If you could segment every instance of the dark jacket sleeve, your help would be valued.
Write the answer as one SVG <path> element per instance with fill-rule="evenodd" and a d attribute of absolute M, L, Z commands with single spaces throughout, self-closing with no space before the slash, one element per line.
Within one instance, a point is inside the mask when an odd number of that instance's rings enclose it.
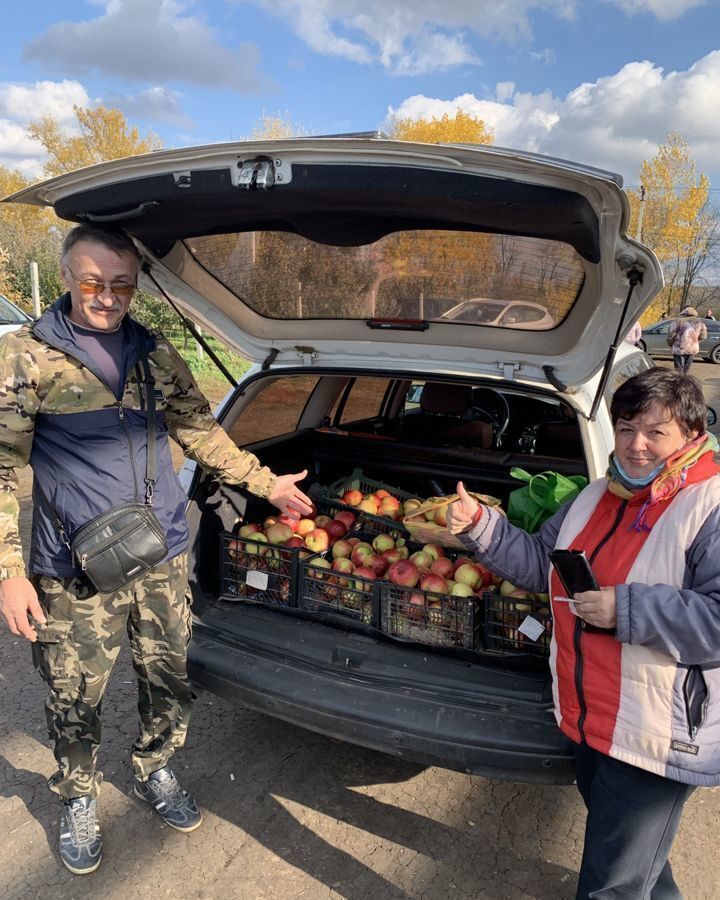
<path fill-rule="evenodd" d="M 548 553 L 555 548 L 560 528 L 570 506 L 568 502 L 562 507 L 534 534 L 530 534 L 508 522 L 503 515 L 486 507 L 482 518 L 478 524 L 466 534 L 459 535 L 467 548 L 484 565 L 513 584 L 526 590 L 544 594 L 548 588 L 549 561 Z"/>

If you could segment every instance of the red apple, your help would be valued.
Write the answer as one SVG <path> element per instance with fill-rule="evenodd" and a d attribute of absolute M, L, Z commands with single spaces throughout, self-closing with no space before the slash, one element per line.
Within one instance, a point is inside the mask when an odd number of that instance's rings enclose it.
<path fill-rule="evenodd" d="M 351 552 L 351 559 L 355 565 L 363 565 L 366 559 L 374 554 L 372 546 L 368 542 L 361 541 L 354 546 Z"/>
<path fill-rule="evenodd" d="M 389 564 L 391 564 L 403 558 L 401 553 L 401 549 L 396 547 L 389 550 L 383 551 L 381 555 L 387 559 Z"/>
<path fill-rule="evenodd" d="M 435 560 L 445 555 L 445 551 L 440 545 L 433 543 L 427 543 L 421 548 L 423 552 L 431 556 L 433 560 Z"/>
<path fill-rule="evenodd" d="M 493 573 L 488 568 L 477 562 L 473 563 L 480 572 L 482 577 L 482 587 L 488 587 L 492 585 L 495 577 Z"/>
<path fill-rule="evenodd" d="M 247 538 L 250 534 L 256 533 L 260 531 L 260 526 L 255 523 L 249 523 L 240 527 L 238 532 L 238 536 L 242 538 Z"/>
<path fill-rule="evenodd" d="M 363 495 L 358 489 L 349 489 L 341 497 L 342 502 L 350 506 L 357 507 L 363 501 Z"/>
<path fill-rule="evenodd" d="M 376 497 L 381 500 L 387 498 L 395 499 L 386 489 L 382 488 L 374 492 Z"/>
<path fill-rule="evenodd" d="M 466 584 L 474 590 L 482 587 L 483 578 L 482 574 L 476 565 L 472 564 L 463 564 L 454 571 L 454 581 Z"/>
<path fill-rule="evenodd" d="M 332 517 L 324 514 L 320 514 L 315 517 L 315 527 L 318 528 L 327 529 L 327 525 L 332 521 Z"/>
<path fill-rule="evenodd" d="M 434 518 L 434 522 L 438 525 L 444 527 L 447 523 L 447 513 L 448 505 L 437 507 L 435 510 Z"/>
<path fill-rule="evenodd" d="M 311 531 L 316 527 L 314 519 L 309 518 L 303 518 L 298 521 L 296 529 L 296 533 L 301 536 L 305 535 Z"/>
<path fill-rule="evenodd" d="M 454 564 L 454 568 L 455 572 L 461 565 L 467 564 L 474 565 L 474 561 L 472 558 L 465 556 L 460 556 L 455 559 Z"/>
<path fill-rule="evenodd" d="M 290 548 L 299 548 L 305 546 L 303 538 L 302 538 L 297 535 L 294 535 L 285 542 L 284 546 Z"/>
<path fill-rule="evenodd" d="M 420 622 L 424 620 L 426 600 L 424 595 L 421 593 L 411 593 L 408 599 L 408 604 L 404 610 L 408 619 Z"/>
<path fill-rule="evenodd" d="M 326 530 L 332 543 L 343 537 L 347 531 L 347 529 L 343 522 L 333 518 L 325 527 Z"/>
<path fill-rule="evenodd" d="M 367 497 L 362 500 L 357 508 L 372 515 L 377 515 L 378 508 L 376 502 L 371 497 Z"/>
<path fill-rule="evenodd" d="M 409 560 L 402 559 L 389 566 L 387 573 L 388 580 L 395 584 L 407 587 L 415 587 L 418 582 L 420 573 L 416 565 Z"/>
<path fill-rule="evenodd" d="M 313 553 L 321 552 L 329 548 L 330 543 L 328 534 L 326 530 L 319 527 L 305 535 L 305 544 Z"/>
<path fill-rule="evenodd" d="M 273 544 L 283 544 L 294 535 L 291 527 L 279 521 L 278 521 L 266 528 L 265 533 L 269 542 Z"/>
<path fill-rule="evenodd" d="M 431 572 L 421 575 L 419 585 L 422 590 L 429 591 L 435 593 L 446 594 L 448 591 L 447 581 L 441 576 Z"/>
<path fill-rule="evenodd" d="M 355 570 L 354 574 L 368 580 L 375 580 L 377 577 L 375 571 L 371 568 L 367 566 L 358 566 Z M 355 587 L 360 590 L 365 589 L 364 584 L 356 582 Z"/>
<path fill-rule="evenodd" d="M 331 568 L 335 571 L 348 574 L 354 572 L 355 567 L 349 558 L 339 557 L 333 560 Z"/>
<path fill-rule="evenodd" d="M 357 516 L 349 510 L 340 510 L 335 514 L 335 519 L 345 524 L 346 530 L 350 530 L 353 526 L 356 520 Z"/>
<path fill-rule="evenodd" d="M 440 556 L 434 560 L 431 566 L 431 572 L 437 574 L 446 579 L 450 578 L 453 573 L 454 569 L 453 561 L 445 556 Z"/>
<path fill-rule="evenodd" d="M 411 555 L 409 559 L 420 569 L 430 570 L 433 560 L 431 556 L 423 551 L 417 551 Z"/>
<path fill-rule="evenodd" d="M 341 539 L 335 542 L 332 547 L 332 555 L 334 559 L 343 558 L 349 558 L 352 551 L 352 546 L 348 541 Z"/>
<path fill-rule="evenodd" d="M 296 532 L 299 519 L 285 514 L 283 514 L 278 517 L 278 521 L 284 524 L 289 526 L 293 532 Z"/>
<path fill-rule="evenodd" d="M 374 554 L 364 559 L 364 565 L 372 569 L 375 573 L 377 577 L 382 577 L 386 572 L 389 566 L 389 562 L 383 555 Z"/>

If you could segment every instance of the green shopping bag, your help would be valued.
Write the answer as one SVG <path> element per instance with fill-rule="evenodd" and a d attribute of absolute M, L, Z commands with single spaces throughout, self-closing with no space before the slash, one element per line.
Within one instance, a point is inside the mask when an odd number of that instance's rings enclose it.
<path fill-rule="evenodd" d="M 532 534 L 565 503 L 575 498 L 587 484 L 587 479 L 583 476 L 566 476 L 556 471 L 547 471 L 533 475 L 518 467 L 513 467 L 510 471 L 511 476 L 528 484 L 511 492 L 509 496 L 507 512 L 508 521 Z"/>

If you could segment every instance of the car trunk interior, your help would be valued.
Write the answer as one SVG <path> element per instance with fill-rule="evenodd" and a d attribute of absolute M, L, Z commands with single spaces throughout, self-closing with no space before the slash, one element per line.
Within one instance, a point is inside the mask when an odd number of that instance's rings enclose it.
<path fill-rule="evenodd" d="M 505 446 L 487 446 L 487 435 L 478 443 L 467 429 L 433 429 L 435 415 L 422 424 L 425 405 L 411 402 L 413 381 L 395 379 L 371 380 L 366 394 L 383 396 L 376 410 L 372 403 L 343 410 L 343 399 L 349 404 L 348 385 L 358 386 L 356 379 L 339 379 L 333 410 L 320 416 L 312 401 L 323 386 L 320 377 L 304 402 L 303 418 L 316 418 L 316 425 L 244 445 L 277 474 L 309 470 L 304 486 L 329 485 L 358 468 L 369 478 L 421 498 L 453 493 L 459 479 L 471 490 L 496 497 L 506 506 L 509 493 L 522 485 L 508 473 L 516 465 L 532 473 L 555 469 L 568 474 L 585 474 L 578 423 L 564 412 L 558 422 L 558 400 L 553 405 L 540 393 L 516 391 L 509 402 L 522 421 L 507 422 Z M 547 702 L 549 674 L 546 657 L 527 654 L 485 654 L 459 648 L 442 648 L 397 641 L 353 619 L 331 614 L 313 614 L 294 608 L 281 608 L 229 598 L 222 590 L 219 550 L 224 534 L 236 530 L 240 521 L 261 521 L 276 510 L 269 503 L 198 472 L 188 510 L 191 532 L 190 571 L 194 611 L 205 627 L 222 634 L 224 639 L 261 645 L 267 653 L 301 654 L 309 664 L 352 667 L 359 661 L 364 674 L 399 679 L 408 686 L 424 684 L 470 693 L 482 681 L 484 695 Z M 250 421 L 262 416 L 262 393 L 250 401 L 245 414 Z M 244 417 L 233 422 L 232 409 L 224 426 L 239 444 Z M 400 408 L 392 394 L 398 390 L 404 398 Z M 538 441 L 538 431 L 548 430 L 544 445 Z M 537 452 L 546 446 L 554 448 L 556 455 Z M 358 411 L 374 413 L 363 418 L 354 417 Z M 419 420 L 409 429 L 407 420 Z"/>

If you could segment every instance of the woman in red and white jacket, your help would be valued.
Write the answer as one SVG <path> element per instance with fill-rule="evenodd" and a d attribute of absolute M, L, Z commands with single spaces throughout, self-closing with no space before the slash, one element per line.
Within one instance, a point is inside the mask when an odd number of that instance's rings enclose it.
<path fill-rule="evenodd" d="M 593 482 L 532 535 L 510 525 L 500 513 L 479 505 L 459 483 L 459 499 L 448 508 L 448 525 L 489 569 L 527 590 L 550 593 L 554 625 L 550 657 L 556 718 L 562 731 L 575 743 L 577 783 L 589 812 L 577 898 L 681 898 L 667 859 L 685 802 L 695 787 L 720 785 L 720 480 L 714 456 L 718 443 L 706 430 L 706 404 L 697 380 L 659 367 L 630 378 L 616 392 L 610 407 L 616 441 L 606 477 Z M 577 594 L 574 605 L 553 600 L 565 593 L 550 563 L 549 552 L 561 548 L 585 550 L 601 590 Z"/>

